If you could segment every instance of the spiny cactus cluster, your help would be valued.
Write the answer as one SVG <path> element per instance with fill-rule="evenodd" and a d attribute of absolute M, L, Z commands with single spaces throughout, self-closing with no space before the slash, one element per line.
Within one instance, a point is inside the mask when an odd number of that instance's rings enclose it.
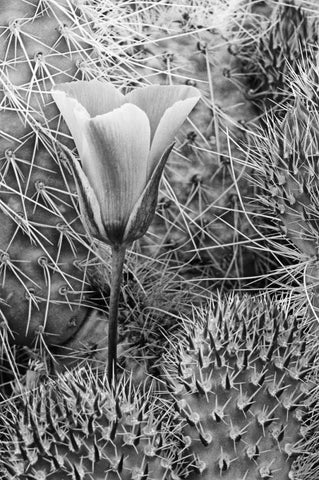
<path fill-rule="evenodd" d="M 38 480 L 75 478 L 82 479 L 164 480 L 183 478 L 187 471 L 187 462 L 188 454 L 179 431 L 179 420 L 172 417 L 172 406 L 169 402 L 154 400 L 151 381 L 139 388 L 134 387 L 131 376 L 123 374 L 116 387 L 109 387 L 106 376 L 87 367 L 60 375 L 55 381 L 47 380 L 32 391 L 21 393 L 14 409 L 10 403 L 8 408 L 4 407 L 1 412 L 5 425 L 1 450 L 0 473 L 8 480 L 33 478 Z"/>
<path fill-rule="evenodd" d="M 74 79 L 103 78 L 125 88 L 146 83 L 193 83 L 202 90 L 204 101 L 179 139 L 162 188 L 158 217 L 140 251 L 129 260 L 136 269 L 126 270 L 123 296 L 128 320 L 123 326 L 129 352 L 136 345 L 135 355 L 151 351 L 156 364 L 151 373 L 162 376 L 158 382 L 147 380 L 138 386 L 134 377 L 123 374 L 115 388 L 87 362 L 50 380 L 35 373 L 23 389 L 16 366 L 16 393 L 2 391 L 0 410 L 0 474 L 6 479 L 33 479 L 214 480 L 313 480 L 318 477 L 318 417 L 317 330 L 305 306 L 277 297 L 228 296 L 192 313 L 183 327 L 177 305 L 164 329 L 175 319 L 179 330 L 162 358 L 157 325 L 148 336 L 147 324 L 167 312 L 167 288 L 182 291 L 181 275 L 198 284 L 197 272 L 210 287 L 215 277 L 239 278 L 249 263 L 239 255 L 238 241 L 249 242 L 251 232 L 247 216 L 240 215 L 243 208 L 238 183 L 243 171 L 234 167 L 234 156 L 243 155 L 231 142 L 229 132 L 235 133 L 247 104 L 236 88 L 230 89 L 232 78 L 225 80 L 215 56 L 218 41 L 224 45 L 223 61 L 228 62 L 227 42 L 210 27 L 212 15 L 210 4 L 199 14 L 194 5 L 178 6 L 165 2 L 124 2 L 65 0 L 0 0 L 1 49 L 0 54 L 1 107 L 0 164 L 1 277 L 1 335 L 9 366 L 14 367 L 14 356 L 8 347 L 8 339 L 25 344 L 39 338 L 49 344 L 71 345 L 82 323 L 86 337 L 90 336 L 87 320 L 92 291 L 86 270 L 101 261 L 84 235 L 79 220 L 72 173 L 60 147 L 60 142 L 72 150 L 73 144 L 48 93 L 53 84 Z M 260 151 L 251 166 L 258 171 L 258 186 L 263 185 L 270 196 L 263 198 L 285 225 L 287 235 L 304 255 L 300 268 L 311 265 L 311 275 L 317 280 L 317 235 L 316 158 L 317 152 L 315 71 L 307 68 L 314 60 L 314 24 L 301 9 L 279 3 L 274 9 L 280 20 L 265 21 L 266 30 L 238 54 L 255 83 L 251 84 L 253 101 L 283 102 L 283 91 L 288 92 L 289 102 L 297 91 L 311 91 L 311 95 L 295 105 L 297 121 L 290 111 L 282 125 L 268 117 L 270 135 L 253 134 Z M 134 294 L 134 288 L 146 278 L 147 263 L 141 264 L 145 252 L 156 255 L 153 289 L 166 279 L 163 272 L 172 271 L 177 281 L 159 288 L 160 305 Z M 287 90 L 285 84 L 288 72 L 294 79 Z M 307 71 L 311 83 L 297 80 Z M 171 4 L 169 28 L 164 12 Z M 307 69 L 300 54 L 300 44 L 304 49 Z M 218 100 L 227 93 L 227 101 L 220 106 Z M 284 40 L 285 54 L 277 46 Z M 242 193 L 247 185 L 239 181 Z"/>
<path fill-rule="evenodd" d="M 247 92 L 248 98 L 256 105 L 263 110 L 273 108 L 278 114 L 279 106 L 294 100 L 294 91 L 291 87 L 289 79 L 292 73 L 298 76 L 315 63 L 318 50 L 318 22 L 316 16 L 308 13 L 311 8 L 303 8 L 304 4 L 292 0 L 287 2 L 273 2 L 270 16 L 267 8 L 261 9 L 258 15 L 255 11 L 259 7 L 252 2 L 247 3 L 245 21 L 234 35 L 230 49 L 239 61 L 240 78 L 244 72 L 249 86 Z M 229 74 L 235 79 L 239 72 L 234 71 Z M 317 74 L 313 71 L 314 79 L 317 79 Z"/>
<path fill-rule="evenodd" d="M 317 226 L 318 208 L 318 169 L 317 165 L 318 143 L 318 114 L 317 33 L 317 16 L 313 19 L 306 10 L 291 3 L 285 6 L 280 4 L 275 8 L 276 20 L 269 32 L 284 48 L 273 54 L 276 61 L 270 68 L 278 78 L 274 93 L 282 91 L 287 93 L 287 97 L 272 97 L 272 89 L 268 95 L 266 88 L 260 99 L 259 106 L 264 112 L 261 127 L 257 127 L 249 136 L 251 147 L 247 155 L 247 164 L 250 169 L 249 182 L 257 187 L 257 194 L 253 202 L 257 209 L 261 230 L 269 239 L 267 246 L 275 255 L 282 282 L 290 285 L 300 280 L 300 293 L 304 296 L 304 289 L 308 284 L 316 287 L 318 276 L 316 257 L 318 250 L 318 230 Z M 266 54 L 262 59 L 255 53 L 251 58 L 254 69 L 264 75 L 263 62 L 269 61 Z M 265 33 L 263 37 L 270 45 L 274 44 L 275 40 L 270 41 Z M 268 102 L 270 97 L 273 102 L 271 107 Z M 247 152 L 247 144 L 242 147 Z"/>
<path fill-rule="evenodd" d="M 181 416 L 186 419 L 187 425 L 183 430 L 184 435 L 188 436 L 190 448 L 196 455 L 199 474 L 193 473 L 191 479 L 228 479 L 245 480 L 268 479 L 284 480 L 301 478 L 296 473 L 294 461 L 303 450 L 302 443 L 306 443 L 309 432 L 304 425 L 306 418 L 311 418 L 312 406 L 309 401 L 309 393 L 313 387 L 311 372 L 318 355 L 317 349 L 309 347 L 313 342 L 311 325 L 305 323 L 305 313 L 289 304 L 286 299 L 240 297 L 231 295 L 227 298 L 220 299 L 211 307 L 194 312 L 193 320 L 185 320 L 185 330 L 175 338 L 171 338 L 171 349 L 165 356 L 163 370 L 168 389 L 175 400 L 175 407 Z"/>
<path fill-rule="evenodd" d="M 318 394 L 315 387 L 318 356 L 315 325 L 309 323 L 304 308 L 281 298 L 229 295 L 193 312 L 193 317 L 185 320 L 184 326 L 176 336 L 170 338 L 170 346 L 160 361 L 161 383 L 148 379 L 138 386 L 131 375 L 121 374 L 116 388 L 109 386 L 104 370 L 91 369 L 90 363 L 59 375 L 56 379 L 38 381 L 33 388 L 19 389 L 16 396 L 1 404 L 1 470 L 7 479 L 49 478 L 140 479 L 148 480 L 219 479 L 254 480 L 258 479 L 289 480 L 313 478 L 318 458 L 316 430 L 318 423 Z"/>
<path fill-rule="evenodd" d="M 254 179 L 260 185 L 260 201 L 271 210 L 277 219 L 281 221 L 283 234 L 291 240 L 303 255 L 305 259 L 314 259 L 317 254 L 318 230 L 317 222 L 318 214 L 318 202 L 316 177 L 318 173 L 317 159 L 319 115 L 316 103 L 307 98 L 307 105 L 303 104 L 301 96 L 297 103 L 288 109 L 283 121 L 270 118 L 267 133 L 262 132 L 255 138 L 254 145 L 250 158 L 250 163 L 253 168 Z"/>

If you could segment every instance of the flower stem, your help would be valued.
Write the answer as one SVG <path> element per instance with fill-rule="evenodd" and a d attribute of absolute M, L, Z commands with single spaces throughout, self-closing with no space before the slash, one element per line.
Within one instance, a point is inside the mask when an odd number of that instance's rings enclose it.
<path fill-rule="evenodd" d="M 110 386 L 116 383 L 117 352 L 117 333 L 118 311 L 119 300 L 124 260 L 125 259 L 126 247 L 121 245 L 119 246 L 112 246 L 112 273 L 111 288 L 109 306 L 109 317 L 108 340 L 108 378 Z"/>

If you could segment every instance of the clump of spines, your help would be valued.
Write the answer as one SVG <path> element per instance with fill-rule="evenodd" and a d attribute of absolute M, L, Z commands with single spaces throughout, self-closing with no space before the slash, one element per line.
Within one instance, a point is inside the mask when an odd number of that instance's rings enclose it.
<path fill-rule="evenodd" d="M 258 108 L 257 127 L 248 135 L 249 149 L 245 138 L 241 151 L 246 152 L 248 181 L 256 188 L 251 204 L 254 211 L 254 222 L 260 238 L 255 240 L 261 249 L 268 249 L 271 262 L 267 270 L 276 269 L 268 277 L 268 286 L 293 287 L 303 297 L 306 285 L 316 286 L 318 277 L 316 262 L 318 238 L 316 177 L 317 173 L 316 157 L 318 138 L 316 131 L 318 120 L 317 66 L 318 46 L 318 5 L 291 1 L 265 3 L 260 5 L 248 2 L 244 10 L 247 14 L 238 32 L 234 34 L 235 53 L 239 60 L 239 71 L 247 74 L 246 79 L 252 89 L 247 95 Z M 308 299 L 312 296 L 311 290 L 307 290 Z M 234 80 L 237 74 L 233 71 Z"/>
<path fill-rule="evenodd" d="M 315 62 L 318 51 L 318 22 L 315 15 L 310 15 L 306 8 L 292 0 L 288 2 L 270 2 L 271 15 L 265 6 L 260 15 L 254 13 L 255 7 L 254 2 L 248 2 L 245 10 L 253 10 L 250 14 L 246 11 L 247 16 L 243 16 L 243 26 L 234 34 L 233 43 L 233 49 L 239 62 L 241 73 L 245 74 L 249 87 L 247 94 L 248 98 L 262 110 L 274 109 L 278 114 L 282 107 L 294 100 L 294 93 L 289 81 L 289 72 L 294 71 L 296 75 L 301 75 L 303 70 L 307 70 L 310 65 Z M 232 75 L 235 80 L 237 71 L 233 71 Z"/>
<path fill-rule="evenodd" d="M 172 342 L 170 351 L 166 354 L 163 370 L 166 383 L 175 400 L 176 409 L 186 420 L 188 426 L 182 430 L 189 439 L 189 443 L 198 460 L 197 469 L 189 478 L 210 480 L 225 479 L 247 480 L 266 479 L 287 480 L 292 474 L 294 461 L 303 450 L 302 445 L 307 445 L 306 432 L 303 427 L 303 419 L 314 406 L 309 405 L 309 391 L 313 388 L 312 371 L 318 357 L 311 325 L 306 322 L 305 309 L 291 305 L 283 298 L 265 298 L 231 295 L 224 300 L 219 299 L 207 309 L 195 310 L 192 321 L 187 320 L 183 331 Z"/>
<path fill-rule="evenodd" d="M 124 374 L 120 378 L 115 388 L 108 385 L 106 374 L 100 374 L 87 365 L 40 384 L 32 390 L 23 392 L 18 398 L 4 404 L 1 408 L 4 425 L 2 429 L 3 436 L 0 469 L 8 480 L 29 478 L 46 479 L 60 479 L 70 475 L 74 478 L 88 479 L 159 480 L 177 480 L 186 475 L 188 467 L 187 461 L 190 457 L 180 435 L 179 419 L 174 418 L 174 411 L 170 402 L 155 397 L 152 381 L 138 387 L 133 386 L 132 377 Z"/>
<path fill-rule="evenodd" d="M 267 113 L 264 117 L 264 128 L 260 128 L 252 137 L 252 146 L 247 158 L 251 171 L 250 181 L 258 187 L 258 197 L 252 201 L 259 208 L 263 210 L 259 223 L 264 219 L 266 226 L 263 230 L 269 238 L 268 245 L 273 251 L 292 263 L 289 269 L 278 268 L 286 276 L 287 283 L 302 278 L 302 295 L 306 286 L 317 289 L 318 279 L 317 261 L 319 232 L 318 223 L 319 216 L 318 187 L 318 159 L 319 97 L 312 72 L 317 68 L 313 65 L 300 76 L 290 73 L 290 85 L 296 100 L 281 110 L 281 119 L 275 114 Z M 271 230 L 269 226 L 269 218 L 272 222 Z"/>

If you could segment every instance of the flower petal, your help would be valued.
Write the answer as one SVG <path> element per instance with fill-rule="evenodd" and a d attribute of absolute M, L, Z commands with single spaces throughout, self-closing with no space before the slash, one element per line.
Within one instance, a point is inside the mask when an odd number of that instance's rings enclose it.
<path fill-rule="evenodd" d="M 90 152 L 91 156 L 83 159 L 83 168 L 89 179 L 90 183 L 93 187 L 101 207 L 102 218 L 109 237 L 115 243 L 120 243 L 129 215 L 147 182 L 147 168 L 150 145 L 150 127 L 148 118 L 142 110 L 131 104 L 124 105 L 104 115 L 100 115 L 90 120 L 89 125 L 89 144 L 91 148 Z"/>
<path fill-rule="evenodd" d="M 170 153 L 175 143 L 172 143 L 165 151 L 156 166 L 143 192 L 136 203 L 130 215 L 123 237 L 123 242 L 129 244 L 131 243 L 145 234 L 154 216 L 157 204 L 159 184 L 163 170 L 168 159 Z"/>
<path fill-rule="evenodd" d="M 108 242 L 107 234 L 102 221 L 100 206 L 94 191 L 82 169 L 78 160 L 73 156 L 71 152 L 65 152 L 70 161 L 76 184 L 80 207 L 81 218 L 84 226 L 91 235 L 103 241 Z"/>
<path fill-rule="evenodd" d="M 51 91 L 52 96 L 64 118 L 72 136 L 80 156 L 82 155 L 84 147 L 85 135 L 83 134 L 89 121 L 90 117 L 88 113 L 84 107 L 75 99 L 70 97 L 62 90 L 56 90 Z"/>
<path fill-rule="evenodd" d="M 95 79 L 90 81 L 75 81 L 67 83 L 59 84 L 53 87 L 53 92 L 58 91 L 64 91 L 69 98 L 73 98 L 79 102 L 87 111 L 91 118 L 101 114 L 107 113 L 121 106 L 125 101 L 124 95 L 110 83 L 108 83 Z"/>
<path fill-rule="evenodd" d="M 185 121 L 188 115 L 192 110 L 198 101 L 200 97 L 197 96 L 178 101 L 171 107 L 166 110 L 161 119 L 155 133 L 151 147 L 149 159 L 149 166 L 151 173 L 156 166 L 167 146 L 173 142 L 176 134 Z"/>
<path fill-rule="evenodd" d="M 192 97 L 200 97 L 200 93 L 196 88 L 189 86 L 181 86 L 149 85 L 151 86 L 137 88 L 135 89 L 125 96 L 125 101 L 135 104 L 145 112 L 149 118 L 151 129 L 151 143 L 152 141 L 156 130 L 165 111 L 177 102 Z"/>

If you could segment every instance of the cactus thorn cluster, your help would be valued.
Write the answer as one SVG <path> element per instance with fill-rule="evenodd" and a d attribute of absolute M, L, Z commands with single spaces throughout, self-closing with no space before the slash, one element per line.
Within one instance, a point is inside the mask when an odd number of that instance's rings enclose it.
<path fill-rule="evenodd" d="M 310 325 L 305 322 L 305 311 L 300 311 L 283 298 L 253 298 L 249 296 L 241 298 L 236 295 L 230 295 L 225 298 L 216 300 L 210 307 L 195 311 L 192 320 L 185 320 L 185 330 L 172 341 L 171 349 L 166 355 L 163 369 L 167 387 L 175 399 L 175 408 L 186 421 L 183 434 L 189 438 L 190 448 L 197 458 L 197 468 L 189 479 L 215 480 L 220 479 L 252 480 L 261 479 L 292 480 L 300 477 L 294 475 L 294 462 L 302 450 L 301 444 L 306 443 L 307 430 L 302 424 L 311 411 L 309 397 L 314 385 L 311 373 L 318 356 L 316 348 L 311 346 L 313 335 Z"/>
<path fill-rule="evenodd" d="M 106 374 L 93 369 L 88 364 L 80 368 L 61 374 L 54 380 L 46 380 L 33 390 L 24 392 L 15 403 L 14 408 L 12 402 L 0 409 L 5 417 L 6 437 L 0 463 L 0 472 L 9 480 L 18 479 L 61 479 L 65 478 L 114 480 L 120 478 L 124 480 L 175 480 L 182 478 L 187 469 L 186 461 L 189 456 L 179 431 L 179 421 L 174 418 L 171 404 L 163 399 L 159 401 L 154 399 L 154 387 L 150 381 L 138 388 L 133 384 L 132 377 L 123 373 L 115 388 L 109 385 Z"/>
<path fill-rule="evenodd" d="M 316 63 L 316 58 L 318 51 L 318 21 L 316 15 L 311 15 L 311 9 L 297 1 L 290 0 L 286 2 L 270 2 L 270 12 L 265 8 L 261 10 L 259 15 L 254 12 L 257 7 L 253 2 L 248 2 L 246 9 L 247 13 L 240 28 L 235 32 L 232 41 L 233 47 L 231 51 L 237 57 L 240 73 L 245 74 L 248 85 L 247 95 L 250 100 L 263 111 L 273 109 L 278 112 L 281 107 L 294 100 L 294 91 L 290 84 L 289 77 L 293 71 L 297 76 L 302 74 L 303 70 L 307 70 L 312 64 Z M 231 73 L 235 80 L 239 71 L 235 70 Z"/>

